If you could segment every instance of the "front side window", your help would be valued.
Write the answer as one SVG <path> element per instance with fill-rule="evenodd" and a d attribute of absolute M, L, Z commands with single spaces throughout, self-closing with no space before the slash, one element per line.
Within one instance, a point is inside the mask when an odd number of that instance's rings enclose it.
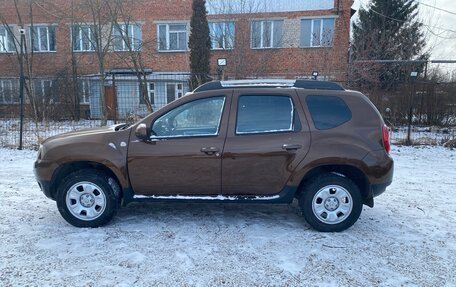
<path fill-rule="evenodd" d="M 251 48 L 277 48 L 282 46 L 283 36 L 283 20 L 277 20 L 273 21 L 251 21 Z"/>
<path fill-rule="evenodd" d="M 331 47 L 333 42 L 334 28 L 334 18 L 330 18 L 326 19 L 305 19 L 301 20 L 301 28 L 300 43 L 301 47 Z"/>
<path fill-rule="evenodd" d="M 289 96 L 271 95 L 250 95 L 246 96 L 240 96 L 238 102 L 238 106 L 236 130 L 236 134 L 246 134 L 267 133 L 294 131 L 294 108 L 292 100 Z"/>
<path fill-rule="evenodd" d="M 201 136 L 214 136 L 218 135 L 223 110 L 226 97 L 220 96 L 193 101 L 182 105 L 170 111 L 157 119 L 152 126 L 152 137 L 178 137 Z"/>
<path fill-rule="evenodd" d="M 129 24 L 131 25 L 124 24 L 120 24 L 113 28 L 113 47 L 115 51 L 138 51 L 141 49 L 142 39 L 142 35 L 141 26 L 137 24 Z"/>
<path fill-rule="evenodd" d="M 210 22 L 209 25 L 211 41 L 211 48 L 216 50 L 219 49 L 233 49 L 234 45 L 234 22 Z"/>
<path fill-rule="evenodd" d="M 351 119 L 352 115 L 351 111 L 346 104 L 341 98 L 334 96 L 318 96 L 306 96 L 306 102 L 312 118 L 315 128 L 320 130 L 324 130 L 334 128 L 343 124 Z"/>
<path fill-rule="evenodd" d="M 96 39 L 95 38 L 93 31 L 93 26 L 87 25 L 76 25 L 72 27 L 72 40 L 73 50 L 76 51 L 93 51 L 95 50 L 95 46 L 94 44 Z"/>
<path fill-rule="evenodd" d="M 32 47 L 33 51 L 38 52 L 56 52 L 55 26 L 35 26 L 30 28 L 31 39 Z"/>
<path fill-rule="evenodd" d="M 8 29 L 3 26 L 4 27 L 0 27 L 0 52 L 10 52 L 14 50 L 14 41 L 13 37 L 9 31 L 8 30 Z"/>
<path fill-rule="evenodd" d="M 187 24 L 183 23 L 182 24 L 178 23 L 179 24 L 158 24 L 158 47 L 159 51 L 187 51 L 187 44 L 188 40 L 187 33 Z"/>

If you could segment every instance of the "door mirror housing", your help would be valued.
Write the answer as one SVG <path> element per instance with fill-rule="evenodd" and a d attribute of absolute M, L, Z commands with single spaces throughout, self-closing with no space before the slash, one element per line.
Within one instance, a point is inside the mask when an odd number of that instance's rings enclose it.
<path fill-rule="evenodd" d="M 145 141 L 149 140 L 148 130 L 147 129 L 147 125 L 145 123 L 141 123 L 136 127 L 135 132 L 136 137 L 137 137 L 142 140 Z"/>

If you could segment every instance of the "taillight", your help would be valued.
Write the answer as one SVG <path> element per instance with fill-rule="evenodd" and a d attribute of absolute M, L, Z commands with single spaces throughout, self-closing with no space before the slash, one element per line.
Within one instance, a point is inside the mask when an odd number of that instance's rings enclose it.
<path fill-rule="evenodd" d="M 390 143 L 389 132 L 389 128 L 385 125 L 383 125 L 382 130 L 382 135 L 384 147 L 386 152 L 389 153 L 391 148 Z"/>

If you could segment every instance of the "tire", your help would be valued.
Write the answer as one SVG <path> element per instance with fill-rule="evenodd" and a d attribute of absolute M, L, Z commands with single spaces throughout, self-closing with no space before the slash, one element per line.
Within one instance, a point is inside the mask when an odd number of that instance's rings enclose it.
<path fill-rule="evenodd" d="M 305 219 L 314 229 L 324 232 L 339 232 L 347 229 L 353 225 L 358 219 L 362 210 L 362 200 L 360 191 L 357 185 L 348 178 L 332 173 L 326 173 L 312 180 L 301 189 L 298 199 L 301 210 Z"/>
<path fill-rule="evenodd" d="M 120 205 L 120 189 L 116 181 L 108 176 L 104 173 L 93 169 L 84 169 L 72 173 L 65 177 L 58 187 L 56 200 L 58 209 L 63 218 L 72 225 L 78 227 L 99 227 L 109 222 L 115 214 Z"/>

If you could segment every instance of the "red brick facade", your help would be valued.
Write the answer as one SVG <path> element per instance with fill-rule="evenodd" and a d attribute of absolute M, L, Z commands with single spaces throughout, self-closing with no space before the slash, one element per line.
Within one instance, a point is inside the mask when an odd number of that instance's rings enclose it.
<path fill-rule="evenodd" d="M 308 76 L 316 69 L 323 75 L 328 75 L 341 80 L 345 78 L 348 61 L 349 33 L 352 0 L 334 0 L 333 9 L 295 12 L 239 14 L 225 15 L 209 15 L 209 21 L 228 19 L 235 23 L 234 50 L 213 50 L 212 55 L 212 71 L 215 75 L 217 58 L 227 58 L 226 75 L 240 74 L 239 68 L 242 64 L 242 76 L 254 76 L 263 74 L 283 76 Z M 159 52 L 157 42 L 157 24 L 167 22 L 189 22 L 191 15 L 191 0 L 126 0 L 126 9 L 131 19 L 141 24 L 143 46 L 141 52 L 145 67 L 159 72 L 189 72 L 189 52 Z M 72 10 L 71 1 L 61 0 L 38 1 L 32 6 L 33 18 L 29 15 L 29 1 L 18 0 L 23 24 L 27 28 L 33 20 L 34 25 L 43 24 L 55 24 L 56 52 L 34 52 L 33 57 L 33 75 L 51 77 L 61 70 L 71 67 L 71 29 L 72 17 L 91 21 L 78 6 L 86 0 L 76 0 Z M 250 45 L 250 21 L 261 19 L 274 19 L 285 20 L 287 29 L 299 29 L 300 19 L 306 18 L 335 17 L 335 27 L 332 47 L 299 48 L 299 39 L 292 40 L 295 44 L 288 47 L 265 49 L 252 49 Z M 99 68 L 95 52 L 77 52 L 78 74 L 96 74 Z M 0 53 L 0 77 L 18 77 L 18 65 L 16 52 Z M 16 32 L 20 25 L 14 6 L 14 1 L 0 1 L 0 20 L 11 27 Z M 106 59 L 106 69 L 117 68 L 128 68 L 128 64 L 118 56 L 126 52 L 108 52 Z M 292 31 L 299 38 L 299 31 Z"/>

